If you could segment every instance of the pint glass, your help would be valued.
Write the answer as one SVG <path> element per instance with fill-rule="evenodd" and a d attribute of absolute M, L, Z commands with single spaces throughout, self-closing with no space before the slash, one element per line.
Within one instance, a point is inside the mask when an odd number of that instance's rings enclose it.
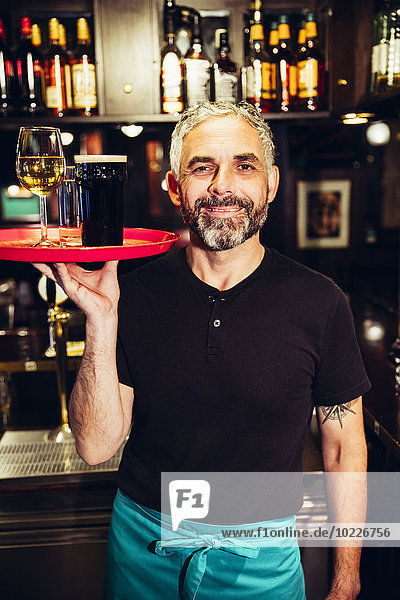
<path fill-rule="evenodd" d="M 75 157 L 75 179 L 79 186 L 82 222 L 82 246 L 98 246 L 123 245 L 123 239 L 124 187 L 127 180 L 127 155 L 79 155 Z"/>

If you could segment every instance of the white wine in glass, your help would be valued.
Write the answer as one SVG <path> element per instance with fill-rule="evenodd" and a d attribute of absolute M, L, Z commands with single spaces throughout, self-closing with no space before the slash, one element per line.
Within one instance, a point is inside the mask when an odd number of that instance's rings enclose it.
<path fill-rule="evenodd" d="M 41 236 L 37 245 L 51 246 L 55 244 L 48 239 L 47 230 L 47 214 L 46 195 L 59 187 L 63 180 L 65 169 L 65 162 L 59 129 L 48 127 L 21 127 L 18 138 L 16 168 L 18 178 L 22 185 L 40 198 L 40 214 Z"/>

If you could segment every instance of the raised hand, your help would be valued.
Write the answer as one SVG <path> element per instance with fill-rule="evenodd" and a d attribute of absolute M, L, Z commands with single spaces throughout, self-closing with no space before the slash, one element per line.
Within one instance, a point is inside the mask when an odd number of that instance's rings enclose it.
<path fill-rule="evenodd" d="M 50 264 L 42 263 L 33 263 L 33 266 L 60 285 L 69 297 L 85 314 L 89 320 L 102 319 L 116 314 L 119 296 L 119 287 L 117 277 L 117 269 L 118 261 L 107 261 L 102 269 L 94 271 L 87 271 L 79 266 L 75 263 L 54 263 Z"/>

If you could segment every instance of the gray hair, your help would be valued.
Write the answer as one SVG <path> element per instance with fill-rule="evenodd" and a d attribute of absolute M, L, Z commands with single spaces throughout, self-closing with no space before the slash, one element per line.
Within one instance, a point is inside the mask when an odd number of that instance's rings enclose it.
<path fill-rule="evenodd" d="M 176 126 L 171 136 L 170 157 L 171 168 L 177 181 L 179 182 L 183 142 L 190 131 L 207 119 L 218 116 L 233 116 L 244 120 L 257 130 L 264 150 L 264 157 L 268 176 L 275 161 L 275 147 L 271 130 L 269 126 L 255 107 L 248 103 L 242 102 L 236 105 L 226 101 L 218 101 L 216 102 L 206 102 L 194 108 L 187 109 L 182 115 Z"/>

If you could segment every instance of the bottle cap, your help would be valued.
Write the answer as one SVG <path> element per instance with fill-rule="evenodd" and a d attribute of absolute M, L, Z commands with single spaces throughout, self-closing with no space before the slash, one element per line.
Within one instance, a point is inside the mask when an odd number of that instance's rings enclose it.
<path fill-rule="evenodd" d="M 58 41 L 59 37 L 58 21 L 56 18 L 52 18 L 49 22 L 49 37 L 51 41 Z"/>
<path fill-rule="evenodd" d="M 251 41 L 260 40 L 264 40 L 264 36 L 263 25 L 257 23 L 251 26 L 250 37 Z"/>
<path fill-rule="evenodd" d="M 31 25 L 30 18 L 28 17 L 22 17 L 21 20 L 21 34 L 31 34 Z"/>
<path fill-rule="evenodd" d="M 78 40 L 83 41 L 88 41 L 90 40 L 89 29 L 88 24 L 85 18 L 79 18 L 77 21 L 77 36 Z"/>
<path fill-rule="evenodd" d="M 65 47 L 66 47 L 66 32 L 65 27 L 63 24 L 59 23 L 58 27 L 59 33 L 59 42 L 60 46 Z"/>
<path fill-rule="evenodd" d="M 304 20 L 301 25 L 301 27 L 298 32 L 298 43 L 299 45 L 303 45 L 304 44 L 306 40 L 305 24 Z"/>
<path fill-rule="evenodd" d="M 32 44 L 35 46 L 41 46 L 41 33 L 38 24 L 32 24 Z"/>
<path fill-rule="evenodd" d="M 282 40 L 290 40 L 290 28 L 288 23 L 281 23 L 280 21 L 278 29 L 279 33 L 279 39 Z"/>
<path fill-rule="evenodd" d="M 307 21 L 306 19 L 305 30 L 306 34 L 306 38 L 313 38 L 317 37 L 317 25 L 315 21 Z"/>

